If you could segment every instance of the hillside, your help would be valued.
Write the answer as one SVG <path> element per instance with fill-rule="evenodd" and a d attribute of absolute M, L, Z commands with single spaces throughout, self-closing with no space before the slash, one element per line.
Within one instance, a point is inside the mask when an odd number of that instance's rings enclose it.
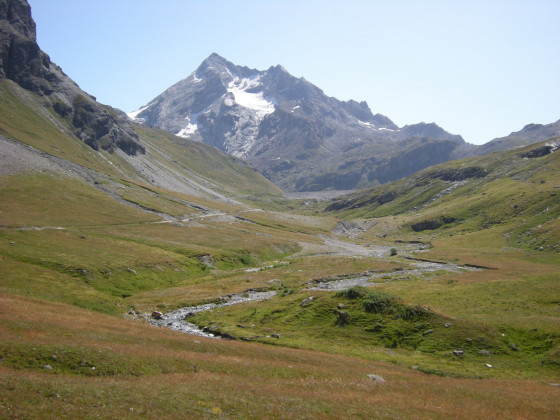
<path fill-rule="evenodd" d="M 398 236 L 410 232 L 422 235 L 456 235 L 496 228 L 505 231 L 506 243 L 510 246 L 560 252 L 558 240 L 558 217 L 560 213 L 559 189 L 560 156 L 557 152 L 560 142 L 558 137 L 543 142 L 506 152 L 499 152 L 485 156 L 446 163 L 423 170 L 412 176 L 392 184 L 375 188 L 337 199 L 327 205 L 326 210 L 349 219 L 358 217 L 377 218 L 392 215 L 401 215 L 400 232 L 393 232 Z"/>
<path fill-rule="evenodd" d="M 25 0 L 0 0 L 0 243 L 0 418 L 217 418 L 513 418 L 558 419 L 558 384 L 560 376 L 560 279 L 559 137 L 516 150 L 444 163 L 424 169 L 402 180 L 327 201 L 285 199 L 274 185 L 243 162 L 204 144 L 134 123 L 85 94 L 33 44 L 34 24 Z M 5 51 L 6 42 L 23 42 L 36 62 Z M 72 98 L 80 98 L 66 117 L 57 111 L 55 98 Z M 409 162 L 421 152 L 403 142 Z M 419 139 L 427 154 L 433 141 Z M 82 126 L 74 119 L 89 110 Z M 438 127 L 428 125 L 422 128 L 438 134 Z M 114 136 L 103 133 L 108 123 Z"/>

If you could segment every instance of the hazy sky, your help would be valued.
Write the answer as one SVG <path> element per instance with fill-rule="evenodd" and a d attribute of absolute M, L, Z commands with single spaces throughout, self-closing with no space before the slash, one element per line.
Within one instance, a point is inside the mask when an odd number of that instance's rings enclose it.
<path fill-rule="evenodd" d="M 560 1 L 556 0 L 441 0 L 345 1 L 271 0 L 29 0 L 37 27 L 39 46 L 81 87 L 100 101 L 128 112 L 140 108 L 171 85 L 188 76 L 213 51 L 236 64 L 263 70 L 279 63 L 296 77 L 303 77 L 320 88 L 328 95 L 343 100 L 367 101 L 373 113 L 385 114 L 399 126 L 421 122 L 435 122 L 453 134 L 460 134 L 470 143 L 482 143 L 520 129 L 527 123 L 550 123 L 560 119 Z"/>

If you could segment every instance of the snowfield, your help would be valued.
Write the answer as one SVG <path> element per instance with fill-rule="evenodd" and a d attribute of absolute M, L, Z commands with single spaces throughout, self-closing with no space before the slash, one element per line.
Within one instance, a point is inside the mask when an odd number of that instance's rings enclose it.
<path fill-rule="evenodd" d="M 260 87 L 260 76 L 256 76 L 256 77 L 240 79 L 236 77 L 230 82 L 227 89 L 234 97 L 237 104 L 241 106 L 252 110 L 256 112 L 258 118 L 261 119 L 275 111 L 275 101 L 266 99 L 263 92 L 253 93 L 247 91 Z"/>

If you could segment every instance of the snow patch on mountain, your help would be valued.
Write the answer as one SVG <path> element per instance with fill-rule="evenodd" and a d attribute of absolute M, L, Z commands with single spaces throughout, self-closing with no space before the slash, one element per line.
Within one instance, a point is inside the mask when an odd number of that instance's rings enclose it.
<path fill-rule="evenodd" d="M 137 116 L 142 112 L 149 108 L 152 105 L 148 105 L 144 107 L 143 107 L 138 110 L 127 113 L 127 115 L 130 119 L 135 120 L 142 120 L 137 118 Z"/>
<path fill-rule="evenodd" d="M 186 117 L 185 118 L 187 121 L 187 126 L 176 133 L 177 136 L 189 139 L 193 134 L 195 134 L 198 129 L 197 120 L 199 113 L 196 113 Z"/>
<path fill-rule="evenodd" d="M 192 82 L 195 83 L 199 83 L 203 81 L 204 79 L 197 77 L 196 73 L 195 75 L 194 73 L 192 76 Z"/>
<path fill-rule="evenodd" d="M 367 122 L 363 122 L 365 121 L 358 120 L 359 124 L 365 127 L 367 127 L 373 130 L 377 130 L 374 124 Z"/>
<path fill-rule="evenodd" d="M 186 127 L 179 131 L 176 135 L 180 137 L 187 138 L 187 139 L 191 137 L 198 129 L 198 125 L 189 123 Z"/>
<path fill-rule="evenodd" d="M 255 111 L 258 118 L 261 119 L 275 111 L 275 101 L 264 97 L 264 92 L 259 92 L 255 93 L 249 91 L 256 89 L 261 86 L 260 81 L 261 76 L 258 75 L 253 77 L 240 79 L 236 77 L 229 83 L 227 88 L 228 92 L 232 94 L 236 103 L 241 106 Z"/>

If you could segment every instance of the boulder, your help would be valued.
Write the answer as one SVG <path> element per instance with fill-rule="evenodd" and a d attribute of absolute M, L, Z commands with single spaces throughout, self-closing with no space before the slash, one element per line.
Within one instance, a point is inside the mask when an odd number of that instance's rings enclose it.
<path fill-rule="evenodd" d="M 157 311 L 153 311 L 151 315 L 152 318 L 157 320 L 161 320 L 164 319 L 164 315 L 161 312 Z"/>
<path fill-rule="evenodd" d="M 386 382 L 381 376 L 373 374 L 369 374 L 367 375 L 370 379 L 374 380 L 374 383 L 381 384 Z"/>
<path fill-rule="evenodd" d="M 310 304 L 315 298 L 314 296 L 311 296 L 307 298 L 300 303 L 300 306 L 303 307 L 309 306 Z"/>

